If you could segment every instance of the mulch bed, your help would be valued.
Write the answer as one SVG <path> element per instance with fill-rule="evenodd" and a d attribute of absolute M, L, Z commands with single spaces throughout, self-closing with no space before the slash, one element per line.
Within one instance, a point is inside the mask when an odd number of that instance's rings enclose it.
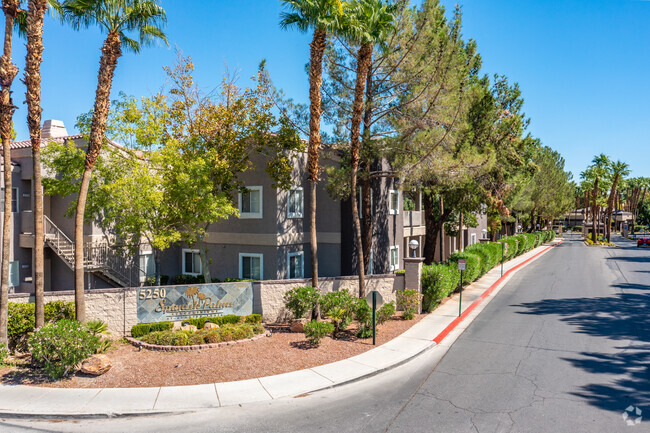
<path fill-rule="evenodd" d="M 337 339 L 324 338 L 319 346 L 313 346 L 305 340 L 304 334 L 291 332 L 286 324 L 266 325 L 273 336 L 243 343 L 202 350 L 175 352 L 140 351 L 128 343 L 116 342 L 107 354 L 113 365 L 109 372 L 98 377 L 78 373 L 68 379 L 52 382 L 42 372 L 27 367 L 28 359 L 18 360 L 17 366 L 0 368 L 0 382 L 64 388 L 119 388 L 191 385 L 242 380 L 284 373 L 313 367 L 345 359 L 362 353 L 373 348 L 372 339 L 357 339 L 354 325 Z M 424 317 L 422 313 L 409 322 L 396 317 L 378 328 L 377 345 L 381 345 L 400 335 Z"/>

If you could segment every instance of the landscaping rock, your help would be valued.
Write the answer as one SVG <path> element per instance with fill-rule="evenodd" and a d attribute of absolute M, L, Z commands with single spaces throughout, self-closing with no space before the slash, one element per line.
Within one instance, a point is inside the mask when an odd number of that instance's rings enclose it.
<path fill-rule="evenodd" d="M 204 325 L 204 329 L 208 330 L 213 329 L 215 329 L 219 327 L 217 324 L 209 322 L 206 322 Z"/>
<path fill-rule="evenodd" d="M 181 327 L 181 330 L 186 331 L 196 332 L 197 330 L 197 326 L 193 325 L 186 325 Z"/>
<path fill-rule="evenodd" d="M 111 362 L 107 356 L 102 354 L 97 354 L 99 355 L 94 355 L 87 359 L 82 363 L 81 370 L 82 373 L 98 376 L 104 374 L 110 370 L 112 366 Z"/>
<path fill-rule="evenodd" d="M 292 320 L 291 323 L 290 330 L 293 332 L 304 332 L 304 325 L 309 322 L 309 320 L 304 318 L 302 319 Z"/>

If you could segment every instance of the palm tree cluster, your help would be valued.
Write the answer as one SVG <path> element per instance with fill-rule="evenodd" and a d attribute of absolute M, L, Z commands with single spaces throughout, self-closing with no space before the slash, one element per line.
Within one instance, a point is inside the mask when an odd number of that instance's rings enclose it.
<path fill-rule="evenodd" d="M 620 161 L 613 161 L 606 155 L 601 153 L 593 158 L 592 162 L 581 174 L 582 182 L 576 191 L 578 204 L 582 203 L 588 212 L 585 220 L 591 220 L 591 238 L 593 243 L 598 243 L 598 234 L 601 229 L 600 221 L 602 221 L 603 238 L 609 243 L 611 239 L 612 216 L 619 211 L 633 209 L 635 213 L 638 205 L 642 203 L 644 194 L 634 195 L 635 191 L 642 192 L 641 188 L 634 189 L 631 196 L 629 188 L 624 188 L 628 185 L 636 185 L 643 183 L 635 179 L 626 179 L 630 172 L 628 163 Z"/>
<path fill-rule="evenodd" d="M 2 275 L 0 297 L 0 342 L 7 342 L 7 322 L 11 203 L 11 158 L 10 147 L 14 106 L 11 99 L 11 85 L 19 70 L 11 61 L 12 40 L 14 25 L 18 25 L 19 34 L 25 34 L 27 41 L 25 72 L 27 115 L 34 165 L 35 297 L 36 327 L 42 326 L 44 322 L 43 288 L 44 284 L 43 206 L 41 166 L 41 78 L 40 71 L 43 49 L 43 26 L 44 16 L 49 7 L 65 23 L 76 29 L 98 26 L 106 35 L 101 51 L 100 63 L 92 122 L 86 155 L 86 161 L 75 217 L 75 300 L 77 321 L 85 321 L 83 234 L 83 228 L 86 198 L 93 168 L 104 141 L 114 72 L 123 49 L 138 53 L 142 47 L 158 41 L 167 42 L 162 27 L 166 22 L 166 15 L 158 0 L 27 0 L 27 10 L 20 0 L 3 0 L 3 11 L 5 15 L 5 39 L 3 56 L 0 60 L 0 83 L 2 87 L 2 98 L 0 102 L 0 132 L 2 136 L 5 185 L 5 203 L 3 227 Z"/>

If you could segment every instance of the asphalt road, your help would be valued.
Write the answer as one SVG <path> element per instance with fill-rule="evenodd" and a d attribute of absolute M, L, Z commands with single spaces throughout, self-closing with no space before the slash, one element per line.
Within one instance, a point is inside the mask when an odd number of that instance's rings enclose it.
<path fill-rule="evenodd" d="M 634 243 L 618 239 L 619 248 L 587 247 L 575 237 L 567 240 L 517 273 L 446 352 L 436 349 L 401 367 L 365 381 L 299 398 L 171 416 L 125 419 L 52 422 L 23 420 L 0 422 L 0 431 L 40 431 L 119 432 L 133 431 L 240 432 L 505 432 L 650 432 L 650 249 L 637 249 Z M 639 418 L 634 408 L 625 420 L 623 415 L 629 407 L 641 409 L 642 422 L 628 426 Z"/>

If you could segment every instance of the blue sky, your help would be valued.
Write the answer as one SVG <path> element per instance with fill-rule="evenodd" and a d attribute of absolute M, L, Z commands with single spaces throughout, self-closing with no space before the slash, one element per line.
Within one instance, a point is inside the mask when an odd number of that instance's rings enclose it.
<path fill-rule="evenodd" d="M 464 35 L 477 41 L 483 60 L 483 73 L 501 73 L 520 84 L 526 102 L 524 108 L 531 121 L 530 132 L 564 155 L 569 170 L 577 177 L 595 155 L 602 152 L 631 164 L 632 176 L 650 176 L 649 168 L 650 66 L 650 2 L 627 0 L 463 0 Z M 265 58 L 274 83 L 297 101 L 307 101 L 307 78 L 303 68 L 307 61 L 310 36 L 293 31 L 281 31 L 277 25 L 281 8 L 279 0 L 161 0 L 168 15 L 167 32 L 171 47 L 146 47 L 138 56 L 127 52 L 119 61 L 113 88 L 113 97 L 120 91 L 137 96 L 149 95 L 161 89 L 166 80 L 162 67 L 174 63 L 176 47 L 194 59 L 197 82 L 208 90 L 217 86 L 226 68 L 239 71 L 243 85 L 253 75 L 260 60 Z M 92 108 L 102 37 L 96 28 L 76 32 L 48 17 L 45 26 L 45 49 L 43 67 L 43 119 L 61 119 L 72 134 L 76 117 Z M 24 85 L 17 79 L 14 86 L 13 101 L 19 108 L 14 117 L 18 139 L 28 138 L 24 104 Z M 21 69 L 18 78 L 22 78 L 24 62 L 24 41 L 15 38 L 14 60 Z M 442 0 L 450 10 L 455 3 Z"/>

